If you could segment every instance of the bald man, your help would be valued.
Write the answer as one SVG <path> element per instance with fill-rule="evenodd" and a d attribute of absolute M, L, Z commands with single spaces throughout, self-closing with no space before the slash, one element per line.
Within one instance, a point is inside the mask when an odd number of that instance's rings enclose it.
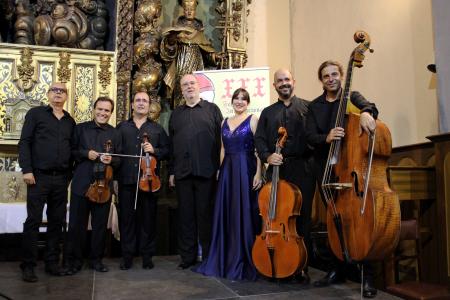
<path fill-rule="evenodd" d="M 27 186 L 27 217 L 23 229 L 23 257 L 21 267 L 23 280 L 27 282 L 34 282 L 38 280 L 34 270 L 38 256 L 37 242 L 39 231 L 39 227 L 42 221 L 44 205 L 47 204 L 47 250 L 45 258 L 45 271 L 51 275 L 57 276 L 65 275 L 66 271 L 59 266 L 59 260 L 60 248 L 59 243 L 66 217 L 67 195 L 67 189 L 71 177 L 73 161 L 71 155 L 71 138 L 76 122 L 64 108 L 68 95 L 67 86 L 63 83 L 54 82 L 50 85 L 47 95 L 49 105 L 31 108 L 26 114 L 19 143 L 19 161 L 23 174 L 23 178 Z"/>
<path fill-rule="evenodd" d="M 294 93 L 295 81 L 290 71 L 286 69 L 280 69 L 275 72 L 273 85 L 278 94 L 278 100 L 274 103 L 263 110 L 260 117 L 255 135 L 255 144 L 259 157 L 263 163 L 268 163 L 269 167 L 267 171 L 266 178 L 271 181 L 272 170 L 273 166 L 280 166 L 280 179 L 283 179 L 295 185 L 301 190 L 302 196 L 302 202 L 301 215 L 297 220 L 297 230 L 299 235 L 304 236 L 305 242 L 309 251 L 309 237 L 311 222 L 311 216 L 312 202 L 315 186 L 314 180 L 310 174 L 310 167 L 311 151 L 306 142 L 305 132 L 306 116 L 308 112 L 309 101 L 298 98 Z M 275 147 L 278 136 L 278 128 L 282 126 L 286 128 L 288 136 L 286 143 L 280 154 L 275 153 Z M 299 276 L 299 281 L 305 284 L 309 284 L 309 279 L 307 267 L 303 271 L 303 276 Z"/>
<path fill-rule="evenodd" d="M 211 236 L 211 228 L 216 177 L 219 166 L 221 142 L 221 124 L 223 117 L 217 105 L 204 100 L 199 97 L 200 89 L 199 84 L 195 76 L 190 73 L 181 77 L 180 84 L 185 104 L 179 106 L 173 111 L 169 123 L 169 133 L 171 144 L 171 158 L 169 168 L 169 185 L 175 187 L 178 201 L 179 220 L 178 241 L 179 253 L 182 259 L 177 269 L 184 269 L 188 268 L 196 263 L 199 240 L 202 250 L 202 258 L 206 259 L 209 251 Z"/>

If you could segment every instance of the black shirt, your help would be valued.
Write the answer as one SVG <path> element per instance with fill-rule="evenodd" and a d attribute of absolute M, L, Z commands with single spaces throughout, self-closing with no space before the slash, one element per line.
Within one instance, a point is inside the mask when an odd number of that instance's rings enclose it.
<path fill-rule="evenodd" d="M 203 99 L 194 106 L 190 107 L 185 104 L 177 107 L 173 112 L 169 121 L 169 134 L 171 142 L 171 160 L 169 168 L 169 174 L 174 174 L 176 179 L 180 179 L 190 175 L 208 178 L 214 175 L 219 167 L 221 140 L 220 134 L 221 124 L 223 118 L 218 106 Z"/>
<path fill-rule="evenodd" d="M 64 116 L 59 120 L 53 113 L 52 107 L 48 105 L 31 108 L 26 114 L 19 143 L 19 162 L 23 173 L 29 173 L 36 170 L 59 171 L 67 171 L 72 168 L 71 151 L 71 137 L 75 126 L 75 122 L 68 112 L 64 111 Z"/>
<path fill-rule="evenodd" d="M 105 145 L 109 139 L 112 143 L 109 153 L 121 153 L 121 137 L 118 131 L 113 126 L 106 124 L 99 126 L 93 120 L 76 125 L 72 139 L 73 150 L 72 148 L 72 153 L 75 160 L 75 170 L 71 187 L 72 192 L 80 196 L 84 196 L 90 184 L 94 182 L 94 164 L 99 163 L 99 159 L 93 161 L 88 158 L 88 154 L 91 149 L 97 152 L 106 152 Z M 120 158 L 116 156 L 112 157 L 111 165 L 116 169 L 117 169 L 120 163 Z"/>
<path fill-rule="evenodd" d="M 259 119 L 257 129 L 255 135 L 255 144 L 259 157 L 263 163 L 267 163 L 267 158 L 273 153 L 275 153 L 278 136 L 278 130 L 281 126 L 286 128 L 288 136 L 285 146 L 281 152 L 284 158 L 300 158 L 308 155 L 309 151 L 307 146 L 305 134 L 305 125 L 309 102 L 294 96 L 287 107 L 281 99 L 275 103 L 265 108 L 262 112 Z"/>
<path fill-rule="evenodd" d="M 122 122 L 117 126 L 117 130 L 120 132 L 122 140 L 122 153 L 129 155 L 140 155 L 142 139 L 143 134 L 147 133 L 150 142 L 154 149 L 154 155 L 158 161 L 166 159 L 169 153 L 169 140 L 167 135 L 163 128 L 157 123 L 149 119 L 138 129 L 132 118 L 131 119 Z M 121 164 L 118 176 L 118 179 L 121 184 L 137 184 L 137 175 L 139 164 L 139 160 L 136 158 L 127 158 L 125 157 L 121 159 Z M 159 164 L 158 162 L 156 173 L 159 174 Z"/>
<path fill-rule="evenodd" d="M 330 144 L 326 143 L 326 138 L 331 129 L 335 127 L 336 119 L 340 101 L 338 100 L 331 102 L 327 101 L 325 92 L 310 103 L 306 129 L 308 142 L 314 149 L 314 157 L 318 159 L 326 159 L 328 156 L 329 148 Z M 353 91 L 350 95 L 350 101 L 362 112 L 369 112 L 376 119 L 378 115 L 378 111 L 374 103 L 367 101 L 358 91 Z"/>

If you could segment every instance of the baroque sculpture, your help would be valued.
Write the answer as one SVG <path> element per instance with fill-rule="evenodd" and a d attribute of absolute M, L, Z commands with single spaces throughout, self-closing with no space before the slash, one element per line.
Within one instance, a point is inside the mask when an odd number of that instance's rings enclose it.
<path fill-rule="evenodd" d="M 184 75 L 197 70 L 203 70 L 207 65 L 216 68 L 216 55 L 215 50 L 210 42 L 205 35 L 204 30 L 203 22 L 195 17 L 198 3 L 197 0 L 178 0 L 183 9 L 183 15 L 179 17 L 173 27 L 166 28 L 162 33 L 161 50 L 161 57 L 167 65 L 167 72 L 164 78 L 164 81 L 167 87 L 167 96 L 173 98 L 173 106 L 175 107 L 183 103 L 179 82 L 180 78 Z"/>
<path fill-rule="evenodd" d="M 135 31 L 138 36 L 134 48 L 134 53 L 133 57 L 134 63 L 138 68 L 133 78 L 133 93 L 143 91 L 148 93 L 152 102 L 156 101 L 159 102 L 158 92 L 159 88 L 159 83 L 162 76 L 162 64 L 156 60 L 159 54 L 160 30 L 158 24 L 161 14 L 162 5 L 160 0 L 145 0 L 140 2 L 135 14 Z"/>
<path fill-rule="evenodd" d="M 36 5 L 30 5 L 30 0 L 17 0 L 16 7 L 17 20 L 15 24 L 15 43 L 32 44 L 48 46 L 54 46 L 100 50 L 104 50 L 104 43 L 108 27 L 107 24 L 108 12 L 104 0 L 37 0 Z"/>

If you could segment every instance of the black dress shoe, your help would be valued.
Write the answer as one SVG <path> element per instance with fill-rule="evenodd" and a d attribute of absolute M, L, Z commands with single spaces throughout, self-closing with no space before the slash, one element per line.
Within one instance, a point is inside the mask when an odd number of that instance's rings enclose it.
<path fill-rule="evenodd" d="M 332 284 L 336 284 L 345 282 L 345 277 L 335 270 L 333 270 L 329 272 L 324 277 L 319 280 L 314 282 L 314 286 L 317 287 L 325 287 Z"/>
<path fill-rule="evenodd" d="M 72 264 L 66 267 L 67 270 L 66 275 L 74 275 L 79 272 L 82 268 L 82 265 L 80 264 Z"/>
<path fill-rule="evenodd" d="M 127 270 L 131 268 L 132 266 L 132 260 L 127 258 L 122 258 L 121 262 L 120 263 L 120 269 L 123 270 Z"/>
<path fill-rule="evenodd" d="M 93 269 L 98 272 L 108 272 L 109 270 L 107 266 L 106 266 L 101 262 L 97 262 L 92 264 L 91 263 L 90 268 Z"/>
<path fill-rule="evenodd" d="M 66 275 L 67 271 L 66 269 L 60 267 L 56 264 L 50 264 L 45 266 L 45 272 L 53 276 L 62 276 Z"/>
<path fill-rule="evenodd" d="M 32 266 L 21 266 L 22 272 L 22 277 L 23 281 L 28 282 L 35 282 L 39 280 L 35 274 L 34 269 Z"/>
<path fill-rule="evenodd" d="M 142 268 L 148 270 L 155 268 L 154 267 L 154 265 L 151 258 L 145 258 L 143 259 Z"/>
<path fill-rule="evenodd" d="M 307 272 L 302 271 L 301 273 L 297 274 L 294 276 L 292 281 L 301 285 L 309 285 L 310 283 L 310 277 Z"/>
<path fill-rule="evenodd" d="M 372 279 L 366 278 L 364 278 L 363 283 L 363 297 L 366 298 L 374 298 L 377 294 L 377 289 L 374 287 Z"/>
<path fill-rule="evenodd" d="M 178 270 L 183 270 L 188 268 L 194 265 L 196 263 L 192 262 L 190 263 L 185 262 L 181 262 L 177 267 Z"/>
<path fill-rule="evenodd" d="M 298 283 L 302 285 L 309 285 L 310 283 L 310 277 L 308 273 L 306 272 L 302 272 L 302 273 L 298 279 Z"/>

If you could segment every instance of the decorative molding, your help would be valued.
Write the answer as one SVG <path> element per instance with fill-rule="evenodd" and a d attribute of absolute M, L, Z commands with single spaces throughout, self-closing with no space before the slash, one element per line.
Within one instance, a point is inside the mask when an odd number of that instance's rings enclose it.
<path fill-rule="evenodd" d="M 220 57 L 220 69 L 229 68 L 241 68 L 245 67 L 247 60 L 246 47 L 247 49 L 247 17 L 251 11 L 247 8 L 251 4 L 251 0 L 218 0 L 218 5 L 216 6 L 216 10 L 219 14 L 221 16 L 216 27 L 216 28 L 220 30 L 222 37 L 221 41 L 222 45 L 222 51 Z"/>
<path fill-rule="evenodd" d="M 20 51 L 21 55 L 20 59 L 21 63 L 22 64 L 17 67 L 17 72 L 19 76 L 19 78 L 17 84 L 19 88 L 23 91 L 29 90 L 34 86 L 33 77 L 35 71 L 33 66 L 32 65 L 33 59 L 32 57 L 34 53 L 29 47 L 25 47 Z"/>
<path fill-rule="evenodd" d="M 116 71 L 117 85 L 117 122 L 128 119 L 129 109 L 130 87 L 133 53 L 133 35 L 134 13 L 134 1 L 119 0 L 118 7 L 116 44 L 117 54 L 117 67 Z M 126 79 L 125 76 L 129 76 Z"/>
<path fill-rule="evenodd" d="M 112 75 L 111 71 L 109 71 L 111 64 L 111 56 L 101 55 L 100 58 L 100 69 L 98 73 L 98 79 L 103 90 L 104 91 L 100 93 L 107 95 L 108 93 L 106 90 L 109 85 L 110 85 L 111 79 L 111 75 Z"/>
<path fill-rule="evenodd" d="M 93 103 L 93 99 L 95 98 L 94 87 L 93 83 L 94 83 L 95 66 L 87 65 L 77 65 L 75 68 L 75 101 L 74 106 L 73 117 L 77 123 L 88 121 L 92 119 Z"/>
<path fill-rule="evenodd" d="M 69 68 L 71 55 L 67 52 L 63 51 L 59 53 L 60 60 L 59 61 L 59 67 L 57 71 L 57 74 L 59 82 L 65 83 L 69 81 L 70 81 L 71 73 L 71 69 Z"/>

